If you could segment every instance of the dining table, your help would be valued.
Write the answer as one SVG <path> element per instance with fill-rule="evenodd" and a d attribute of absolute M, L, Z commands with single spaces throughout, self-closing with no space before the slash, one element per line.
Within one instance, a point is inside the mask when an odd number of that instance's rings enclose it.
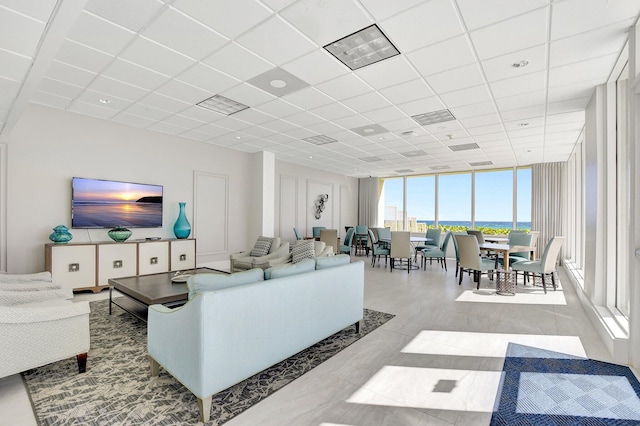
<path fill-rule="evenodd" d="M 516 245 L 486 242 L 479 245 L 480 250 L 487 251 L 495 253 L 499 255 L 502 254 L 504 261 L 503 260 L 504 269 L 509 269 L 509 253 L 524 252 L 531 252 L 531 259 L 535 261 L 535 255 L 536 247 L 530 246 Z"/>
<path fill-rule="evenodd" d="M 508 242 L 508 237 L 502 236 L 490 236 L 484 235 L 484 238 L 485 242 L 503 244 Z"/>

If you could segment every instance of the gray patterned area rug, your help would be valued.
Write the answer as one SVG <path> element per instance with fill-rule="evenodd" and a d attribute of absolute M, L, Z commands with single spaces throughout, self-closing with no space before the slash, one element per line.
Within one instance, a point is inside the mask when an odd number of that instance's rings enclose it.
<path fill-rule="evenodd" d="M 198 423 L 198 405 L 195 396 L 161 368 L 159 377 L 151 379 L 146 347 L 146 324 L 114 306 L 112 317 L 108 313 L 108 300 L 91 302 L 91 344 L 86 373 L 78 374 L 75 358 L 57 362 L 23 373 L 39 425 L 182 425 Z M 312 369 L 391 319 L 394 315 L 365 309 L 361 333 L 357 334 L 352 325 L 303 351 L 213 396 L 212 413 L 207 425 L 219 425 L 229 420 Z"/>

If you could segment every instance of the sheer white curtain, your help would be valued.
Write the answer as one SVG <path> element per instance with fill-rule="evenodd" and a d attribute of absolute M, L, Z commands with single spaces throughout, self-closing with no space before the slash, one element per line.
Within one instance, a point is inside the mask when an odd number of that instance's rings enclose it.
<path fill-rule="evenodd" d="M 371 227 L 378 227 L 378 211 L 379 189 L 379 179 L 374 177 L 364 178 L 359 179 L 359 189 L 358 218 L 358 225 L 365 225 Z"/>
<path fill-rule="evenodd" d="M 541 256 L 548 241 L 555 236 L 564 236 L 566 231 L 565 221 L 566 215 L 566 163 L 542 163 L 532 165 L 532 230 L 540 232 L 537 247 L 537 259 Z M 562 259 L 562 251 L 558 259 Z"/>

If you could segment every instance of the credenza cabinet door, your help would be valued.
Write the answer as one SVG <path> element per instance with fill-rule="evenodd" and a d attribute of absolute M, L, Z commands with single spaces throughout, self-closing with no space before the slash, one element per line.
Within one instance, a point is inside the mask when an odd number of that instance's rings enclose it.
<path fill-rule="evenodd" d="M 109 285 L 108 280 L 111 278 L 116 278 L 134 276 L 137 274 L 137 243 L 107 243 L 97 245 L 98 255 L 98 286 L 104 286 Z"/>
<path fill-rule="evenodd" d="M 138 243 L 138 275 L 144 275 L 156 273 L 163 273 L 169 271 L 169 241 L 155 241 L 151 242 Z"/>
<path fill-rule="evenodd" d="M 65 288 L 74 289 L 90 289 L 96 286 L 96 245 L 65 245 L 47 244 L 45 248 L 45 262 L 46 270 L 51 272 L 53 282 L 60 285 Z"/>
<path fill-rule="evenodd" d="M 170 241 L 170 270 L 175 271 L 191 269 L 194 269 L 196 265 L 195 259 L 196 251 L 195 242 L 194 238 L 189 240 L 174 240 Z"/>

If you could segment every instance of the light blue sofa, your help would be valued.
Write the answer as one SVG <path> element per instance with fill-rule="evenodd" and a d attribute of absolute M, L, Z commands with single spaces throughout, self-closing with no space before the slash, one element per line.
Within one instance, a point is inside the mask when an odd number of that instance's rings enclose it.
<path fill-rule="evenodd" d="M 212 399 L 213 395 L 293 355 L 350 325 L 356 325 L 356 333 L 363 317 L 364 279 L 364 262 L 341 264 L 339 255 L 321 260 L 304 260 L 309 268 L 317 261 L 317 269 L 287 276 L 287 267 L 274 271 L 255 269 L 227 276 L 229 279 L 211 277 L 213 282 L 201 284 L 217 290 L 202 291 L 197 289 L 191 292 L 189 301 L 180 308 L 170 309 L 160 305 L 150 305 L 148 319 L 148 348 L 151 364 L 151 375 L 158 375 L 160 365 L 193 393 L 198 399 L 201 422 L 209 420 Z M 264 273 L 271 274 L 271 279 L 261 280 Z M 190 291 L 194 289 L 194 282 L 189 282 Z M 254 279 L 258 282 L 246 283 Z"/>

